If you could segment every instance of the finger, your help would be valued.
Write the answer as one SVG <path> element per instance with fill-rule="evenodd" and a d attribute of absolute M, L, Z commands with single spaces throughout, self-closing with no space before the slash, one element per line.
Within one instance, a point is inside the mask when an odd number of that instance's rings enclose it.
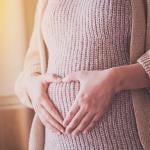
<path fill-rule="evenodd" d="M 51 82 L 57 82 L 61 81 L 62 78 L 56 74 L 51 74 L 48 73 L 44 74 L 42 77 L 41 75 L 41 79 L 42 81 L 50 83 Z"/>
<path fill-rule="evenodd" d="M 81 121 L 83 117 L 87 114 L 87 111 L 86 111 L 82 109 L 81 108 L 78 112 L 73 118 L 69 124 L 66 129 L 66 133 L 71 133 L 74 128 L 76 128 Z"/>
<path fill-rule="evenodd" d="M 51 100 L 49 99 L 47 95 L 46 95 L 44 100 L 42 102 L 42 106 L 50 113 L 48 114 L 52 114 L 50 115 L 61 124 L 63 124 L 63 118 L 58 110 Z"/>
<path fill-rule="evenodd" d="M 67 126 L 75 115 L 78 111 L 80 108 L 77 101 L 75 101 L 75 102 L 70 109 L 70 110 L 64 120 L 63 123 L 64 126 Z"/>
<path fill-rule="evenodd" d="M 94 126 L 96 123 L 100 118 L 98 115 L 96 116 L 92 119 L 90 123 L 83 131 L 84 134 L 88 133 Z"/>
<path fill-rule="evenodd" d="M 45 127 L 46 127 L 53 132 L 55 132 L 59 134 L 63 134 L 62 133 L 48 122 L 45 120 L 43 116 L 39 113 L 38 115 L 41 121 Z"/>
<path fill-rule="evenodd" d="M 47 112 L 43 106 L 40 107 L 40 112 L 41 114 L 47 122 L 48 122 L 57 129 L 61 132 L 64 133 L 64 129 L 62 125 L 61 127 L 61 123 L 60 125 L 59 122 L 58 122 Z"/>
<path fill-rule="evenodd" d="M 76 71 L 72 72 L 65 76 L 62 80 L 64 82 L 69 82 L 75 80 L 79 80 L 80 79 L 81 71 L 77 71 L 75 72 Z"/>
<path fill-rule="evenodd" d="M 84 88 L 81 87 L 80 90 L 77 95 L 75 99 L 75 102 L 72 106 L 68 114 L 64 120 L 63 123 L 64 126 L 67 126 L 71 121 L 78 111 L 80 107 L 79 105 L 79 101 L 80 103 L 84 98 L 85 100 L 85 97 L 83 93 L 84 89 Z"/>
<path fill-rule="evenodd" d="M 76 127 L 72 133 L 73 137 L 75 135 L 77 135 L 82 131 L 90 124 L 92 119 L 94 115 L 93 113 L 88 113 L 82 120 L 78 126 L 77 125 L 77 129 Z"/>

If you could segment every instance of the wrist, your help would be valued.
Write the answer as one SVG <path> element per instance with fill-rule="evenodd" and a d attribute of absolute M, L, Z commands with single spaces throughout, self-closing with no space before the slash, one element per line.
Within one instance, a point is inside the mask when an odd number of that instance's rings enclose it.
<path fill-rule="evenodd" d="M 113 76 L 114 86 L 116 94 L 117 93 L 125 89 L 124 85 L 125 79 L 124 73 L 123 72 L 123 68 L 121 67 L 114 67 L 112 68 L 111 68 Z"/>

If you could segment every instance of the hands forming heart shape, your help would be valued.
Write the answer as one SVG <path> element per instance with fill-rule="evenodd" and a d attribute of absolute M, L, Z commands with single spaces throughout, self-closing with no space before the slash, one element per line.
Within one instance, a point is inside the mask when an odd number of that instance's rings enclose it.
<path fill-rule="evenodd" d="M 100 71 L 98 70 L 90 71 L 81 71 L 73 72 L 69 73 L 66 77 L 62 78 L 55 74 L 51 75 L 47 74 L 39 76 L 33 77 L 39 81 L 34 80 L 34 88 L 32 88 L 31 84 L 27 86 L 27 90 L 32 100 L 32 103 L 35 110 L 43 124 L 51 130 L 60 134 L 64 133 L 67 134 L 78 135 L 80 132 L 87 133 L 95 126 L 96 122 L 100 120 L 105 112 L 106 112 L 110 104 L 111 104 L 112 98 L 118 91 L 117 82 L 117 78 L 112 68 Z M 49 98 L 47 94 L 48 84 L 51 82 L 67 82 L 76 81 L 77 79 L 80 83 L 80 89 L 76 97 L 74 102 L 64 120 L 61 115 L 53 103 Z M 33 78 L 28 81 L 28 83 L 33 83 Z M 38 87 L 35 91 L 35 86 Z"/>

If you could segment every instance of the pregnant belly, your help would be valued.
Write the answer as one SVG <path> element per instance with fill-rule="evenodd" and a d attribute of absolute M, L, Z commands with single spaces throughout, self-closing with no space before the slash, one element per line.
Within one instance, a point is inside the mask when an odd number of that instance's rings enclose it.
<path fill-rule="evenodd" d="M 49 85 L 48 90 L 48 94 L 50 98 L 53 102 L 59 111 L 62 115 L 63 119 L 67 115 L 71 107 L 75 100 L 76 96 L 78 93 L 80 89 L 80 82 L 78 81 L 75 81 L 71 82 L 67 82 L 69 83 L 62 82 L 58 83 L 54 82 Z M 116 109 L 120 109 L 121 106 L 130 105 L 132 105 L 128 103 L 131 103 L 131 94 L 129 90 L 125 90 L 115 94 L 113 98 L 112 96 L 112 102 L 110 107 L 105 115 L 108 117 L 111 117 L 111 115 L 116 114 L 118 110 Z M 121 111 L 126 111 L 124 106 Z"/>
<path fill-rule="evenodd" d="M 45 150 L 47 150 L 50 148 L 56 150 L 73 150 L 75 146 L 77 149 L 81 149 L 85 150 L 85 147 L 89 147 L 89 150 L 96 149 L 104 149 L 102 144 L 106 145 L 109 140 L 109 142 L 116 138 L 115 140 L 118 141 L 120 140 L 120 135 L 122 135 L 126 134 L 126 138 L 127 137 L 131 136 L 131 141 L 134 141 L 134 136 L 130 135 L 129 131 L 135 131 L 135 126 L 134 113 L 133 111 L 131 98 L 130 91 L 123 91 L 119 93 L 118 93 L 114 96 L 112 101 L 113 101 L 111 106 L 103 116 L 102 119 L 97 122 L 93 129 L 89 133 L 85 135 L 81 133 L 77 137 L 73 137 L 70 135 L 57 135 L 57 134 L 50 131 L 50 130 L 46 129 L 45 142 Z M 77 95 L 80 88 L 80 84 L 77 80 L 73 82 L 67 83 L 59 82 L 61 83 L 51 83 L 48 88 L 48 93 L 50 98 L 58 109 L 64 118 L 67 114 L 70 108 L 75 100 L 76 96 Z M 123 149 L 122 144 L 118 142 L 119 148 L 119 149 Z M 121 139 L 125 142 L 126 139 L 123 138 Z M 105 134 L 110 136 L 106 137 Z M 85 143 L 85 145 L 83 144 L 79 144 L 81 143 Z"/>
<path fill-rule="evenodd" d="M 54 83 L 54 82 L 49 85 L 48 90 L 48 94 L 50 98 L 58 109 L 62 115 L 64 117 L 65 117 L 74 101 L 75 101 L 75 98 L 80 88 L 80 84 L 79 81 L 72 81 L 74 82 L 66 83 L 62 82 L 58 83 Z"/>

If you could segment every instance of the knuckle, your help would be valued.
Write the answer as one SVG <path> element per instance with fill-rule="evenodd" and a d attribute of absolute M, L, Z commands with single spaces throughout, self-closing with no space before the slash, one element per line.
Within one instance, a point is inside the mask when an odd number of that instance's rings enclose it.
<path fill-rule="evenodd" d="M 80 120 L 79 118 L 75 118 L 73 121 L 73 124 L 77 124 Z"/>
<path fill-rule="evenodd" d="M 92 129 L 94 125 L 92 122 L 91 124 L 87 129 L 88 131 Z"/>
<path fill-rule="evenodd" d="M 69 115 L 69 117 L 73 117 L 74 113 L 72 110 Z"/>
<path fill-rule="evenodd" d="M 75 129 L 77 130 L 75 131 L 77 134 L 81 132 L 83 130 L 81 128 L 77 128 L 79 129 Z"/>
<path fill-rule="evenodd" d="M 84 97 L 85 94 L 83 93 L 79 95 L 78 98 L 80 100 L 84 99 L 85 95 Z"/>
<path fill-rule="evenodd" d="M 87 130 L 88 133 L 92 128 L 93 127 L 89 127 Z"/>
<path fill-rule="evenodd" d="M 90 110 L 90 104 L 86 102 L 87 103 L 82 103 L 83 109 L 86 113 L 88 111 Z"/>
<path fill-rule="evenodd" d="M 79 130 L 80 129 L 81 130 L 86 126 L 86 122 L 83 122 L 80 126 Z"/>
<path fill-rule="evenodd" d="M 85 99 L 89 99 L 90 98 L 90 94 L 86 93 L 84 93 L 83 98 Z"/>

